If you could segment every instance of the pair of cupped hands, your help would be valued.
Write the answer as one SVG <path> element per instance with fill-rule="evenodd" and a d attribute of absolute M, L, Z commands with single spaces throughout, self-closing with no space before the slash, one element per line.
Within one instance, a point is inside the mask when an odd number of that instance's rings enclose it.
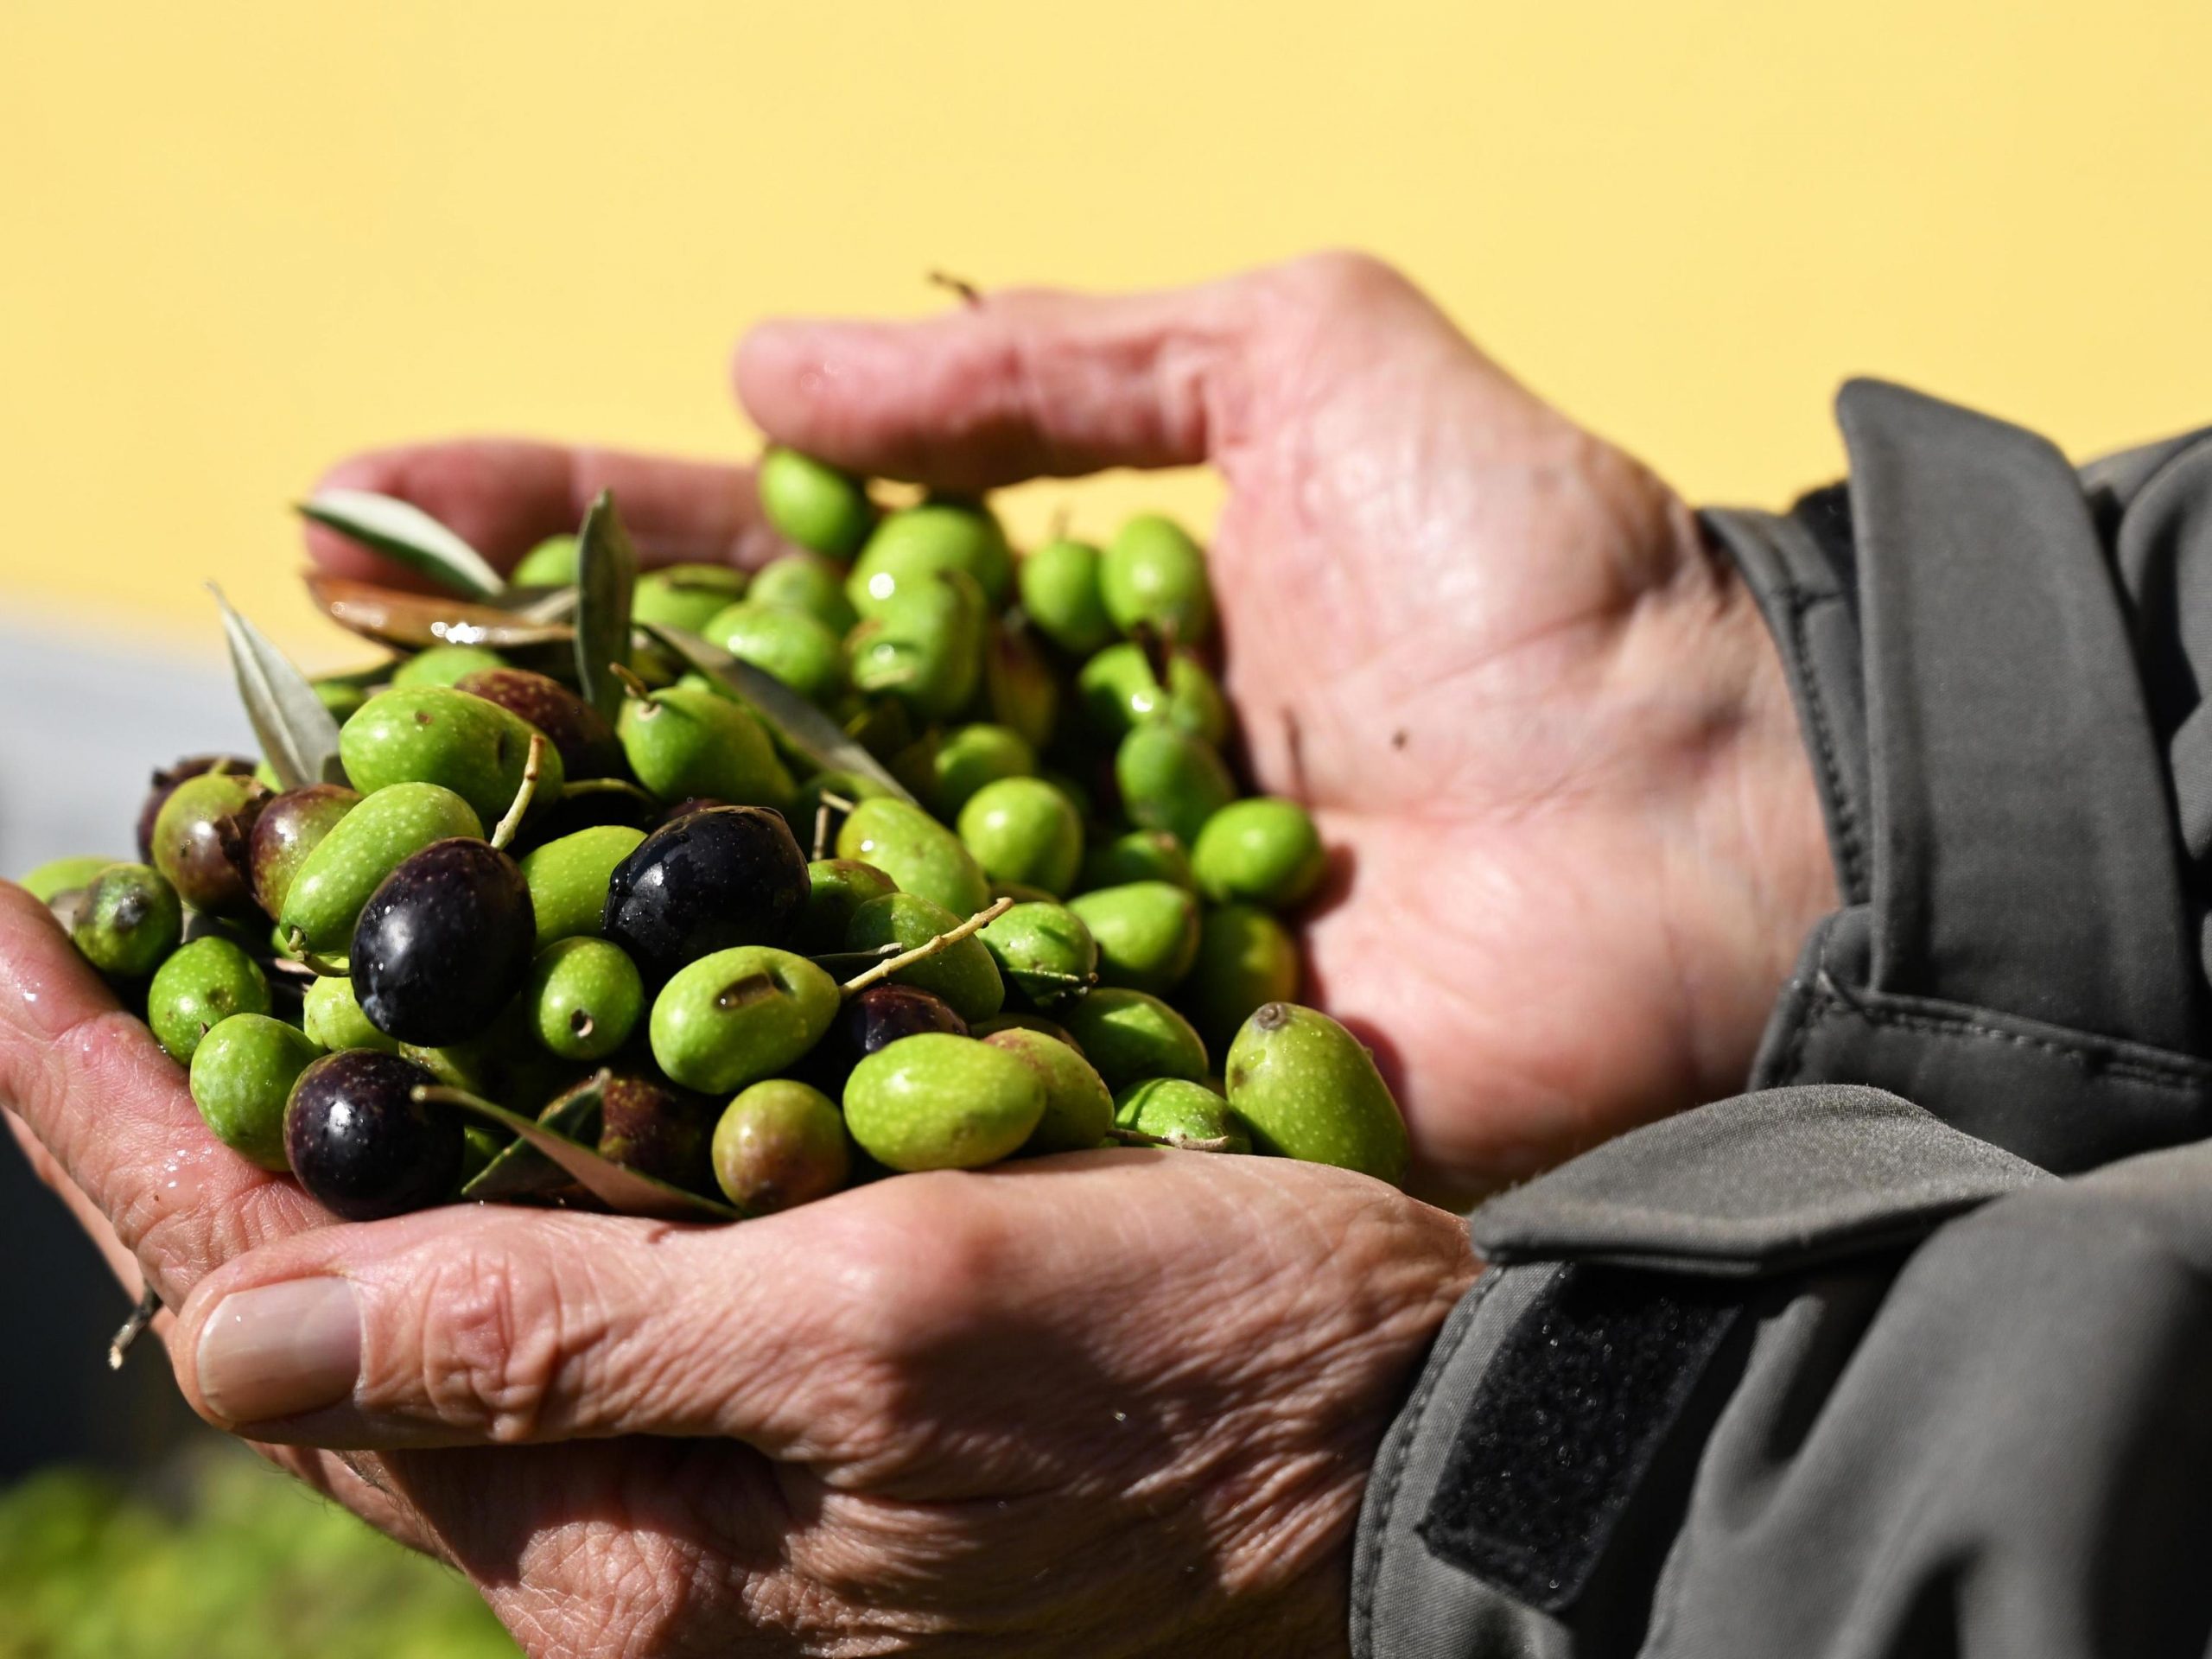
<path fill-rule="evenodd" d="M 1351 1533 L 1375 1449 L 1440 1324 L 1478 1270 L 1458 1216 L 1358 1175 L 1283 1160 L 1129 1149 L 882 1181 L 785 1214 L 722 1229 L 472 1205 L 348 1226 L 212 1140 L 174 1067 L 22 890 L 0 886 L 0 1095 L 34 1160 L 135 1287 L 142 1274 L 171 1310 L 157 1327 L 194 1408 L 388 1533 L 453 1563 L 533 1655 L 1300 1655 L 1344 1652 Z M 1120 299 L 1012 291 L 915 324 L 780 322 L 755 328 L 735 357 L 738 396 L 768 436 L 858 471 L 970 492 L 1034 477 L 1211 462 L 1230 491 L 1210 549 L 1234 702 L 1252 777 L 1310 805 L 1333 855 L 1331 880 L 1303 924 L 1308 995 L 1370 1042 L 1410 1122 L 1416 1194 L 1458 1205 L 1643 1122 L 1736 1089 L 1806 926 L 1834 899 L 1811 780 L 1776 655 L 1744 588 L 1667 486 L 1514 383 L 1402 277 L 1364 257 L 1328 254 L 1192 289 Z M 611 486 L 647 559 L 759 563 L 777 553 L 745 469 L 523 442 L 465 442 L 388 450 L 344 462 L 327 480 L 406 497 L 508 563 Z M 366 572 L 359 550 L 310 535 L 325 565 Z"/>

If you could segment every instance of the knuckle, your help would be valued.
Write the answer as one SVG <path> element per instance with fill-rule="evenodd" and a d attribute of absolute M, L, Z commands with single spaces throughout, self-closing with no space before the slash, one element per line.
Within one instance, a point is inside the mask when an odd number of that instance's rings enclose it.
<path fill-rule="evenodd" d="M 1311 253 L 1275 269 L 1271 274 L 1283 296 L 1306 308 L 1331 312 L 1362 309 L 1381 302 L 1395 300 L 1412 291 L 1412 284 L 1396 268 L 1371 254 L 1357 250 L 1336 249 Z"/>
<path fill-rule="evenodd" d="M 409 1301 L 416 1327 L 397 1351 L 416 1354 L 418 1370 L 404 1392 L 416 1395 L 438 1420 L 497 1440 L 525 1440 L 536 1432 L 560 1383 L 569 1344 L 567 1313 L 560 1287 L 548 1269 L 502 1256 L 467 1254 L 436 1267 L 422 1295 Z"/>

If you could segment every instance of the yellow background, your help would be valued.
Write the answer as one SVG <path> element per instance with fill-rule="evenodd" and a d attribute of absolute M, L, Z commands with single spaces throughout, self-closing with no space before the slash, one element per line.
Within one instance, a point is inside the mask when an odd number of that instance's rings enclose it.
<path fill-rule="evenodd" d="M 2212 419 L 2212 160 L 2204 65 L 2212 61 L 2212 8 L 2198 3 L 1697 3 L 1175 4 L 560 3 L 0 3 L 0 607 L 44 617 L 100 613 L 214 649 L 206 575 L 317 662 L 359 655 L 315 626 L 291 584 L 295 543 L 283 507 L 332 456 L 410 435 L 513 429 L 727 455 L 753 443 L 726 399 L 726 348 L 747 319 L 788 309 L 911 312 L 941 303 L 922 271 L 1113 288 L 1183 281 L 1326 244 L 1362 245 L 1400 262 L 1510 365 L 1580 416 L 1643 452 L 1694 497 L 1777 501 L 1836 467 L 1827 395 L 1846 373 L 1878 371 L 2039 426 L 2082 452 Z M 1079 525 L 1142 493 L 1203 516 L 1208 486 L 1182 480 L 1109 484 L 1109 500 L 1077 501 Z M 1018 528 L 1068 496 L 1059 486 L 1014 504 Z"/>

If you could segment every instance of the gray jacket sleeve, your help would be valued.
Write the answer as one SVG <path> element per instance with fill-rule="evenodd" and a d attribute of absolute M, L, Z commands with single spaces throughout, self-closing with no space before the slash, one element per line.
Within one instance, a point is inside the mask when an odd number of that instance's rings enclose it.
<path fill-rule="evenodd" d="M 2204 1655 L 2212 1649 L 2212 1146 L 2207 1019 L 2207 855 L 2212 855 L 2212 722 L 2198 686 L 2212 669 L 2212 434 L 2175 440 L 2078 471 L 2032 435 L 1891 386 L 1855 382 L 1840 399 L 1852 476 L 1786 515 L 1713 512 L 1706 520 L 1756 591 L 1784 658 L 1819 783 L 1844 907 L 1816 928 L 1775 1012 L 1747 1093 L 1630 1134 L 1478 1210 L 1471 1230 L 1490 1266 L 1447 1326 L 1379 1457 L 1361 1519 L 1352 1596 L 1353 1651 L 1378 1659 L 1649 1655 L 1714 1659 Z"/>

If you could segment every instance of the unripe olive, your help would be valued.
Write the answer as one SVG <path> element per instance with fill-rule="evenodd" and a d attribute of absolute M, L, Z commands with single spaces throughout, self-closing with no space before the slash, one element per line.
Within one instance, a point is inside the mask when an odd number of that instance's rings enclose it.
<path fill-rule="evenodd" d="M 871 863 L 892 879 L 899 891 L 918 894 L 963 918 L 984 908 L 990 902 L 989 882 L 958 836 L 916 806 L 893 798 L 862 799 L 840 825 L 835 849 L 838 857 Z"/>
<path fill-rule="evenodd" d="M 987 1044 L 1012 1054 L 1035 1071 L 1045 1092 L 1045 1111 L 1021 1150 L 1036 1155 L 1084 1150 L 1096 1147 L 1113 1121 L 1114 1100 L 1097 1072 L 1074 1046 L 1051 1035 L 1031 1029 L 1007 1028 L 982 1038 Z"/>
<path fill-rule="evenodd" d="M 980 680 L 984 639 L 985 602 L 975 582 L 961 570 L 945 570 L 900 582 L 889 596 L 863 609 L 863 620 L 847 639 L 851 684 L 860 692 L 897 699 L 921 722 L 952 717 L 968 703 Z"/>
<path fill-rule="evenodd" d="M 601 928 L 612 874 L 646 838 L 644 830 L 625 825 L 602 825 L 584 829 L 541 845 L 519 860 L 519 868 L 531 896 L 536 923 L 536 947 L 541 950 L 558 939 L 598 933 Z"/>
<path fill-rule="evenodd" d="M 559 533 L 540 541 L 517 563 L 509 579 L 514 586 L 556 588 L 574 585 L 578 578 L 579 541 L 574 533 Z"/>
<path fill-rule="evenodd" d="M 1189 652 L 1174 652 L 1167 658 L 1166 687 L 1161 685 L 1150 655 L 1133 641 L 1107 646 L 1088 660 L 1077 674 L 1077 690 L 1086 727 L 1101 741 L 1116 742 L 1134 726 L 1150 721 L 1165 721 L 1217 745 L 1227 738 L 1230 722 L 1227 704 L 1210 672 Z"/>
<path fill-rule="evenodd" d="M 1132 1084 L 1116 1094 L 1113 1125 L 1176 1143 L 1228 1141 L 1228 1145 L 1208 1149 L 1248 1154 L 1254 1149 L 1250 1133 L 1224 1098 L 1198 1083 L 1179 1078 L 1153 1078 Z"/>
<path fill-rule="evenodd" d="M 715 614 L 744 596 L 747 582 L 743 573 L 729 566 L 684 563 L 664 567 L 641 575 L 632 592 L 632 615 L 634 621 L 696 632 L 704 628 Z"/>
<path fill-rule="evenodd" d="M 1002 620 L 988 630 L 983 658 L 984 700 L 993 721 L 1018 734 L 1033 750 L 1041 751 L 1052 742 L 1057 727 L 1060 694 L 1058 679 L 1028 631 Z"/>
<path fill-rule="evenodd" d="M 204 1121 L 219 1141 L 265 1169 L 286 1170 L 283 1122 L 287 1100 L 299 1075 L 321 1052 L 304 1033 L 265 1014 L 242 1013 L 213 1026 L 197 1046 L 191 1063 L 190 1091 Z"/>
<path fill-rule="evenodd" d="M 1012 558 L 1002 531 L 988 508 L 979 503 L 933 500 L 887 514 L 875 528 L 856 560 L 848 582 L 848 595 L 860 617 L 873 617 L 899 592 L 944 572 L 956 572 L 975 581 L 993 611 L 1002 603 L 1012 579 Z"/>
<path fill-rule="evenodd" d="M 73 855 L 53 860 L 29 871 L 19 879 L 19 885 L 41 903 L 51 903 L 61 893 L 86 887 L 100 872 L 119 861 L 106 855 Z"/>
<path fill-rule="evenodd" d="M 465 677 L 504 667 L 506 660 L 497 652 L 481 646 L 448 644 L 428 646 L 398 665 L 392 673 L 390 683 L 395 690 L 431 686 L 450 687 Z"/>
<path fill-rule="evenodd" d="M 556 941 L 536 956 L 524 994 L 537 1039 L 556 1058 L 582 1063 L 611 1056 L 628 1040 L 644 1007 L 644 987 L 637 967 L 619 946 L 601 939 L 569 938 Z"/>
<path fill-rule="evenodd" d="M 387 875 L 407 858 L 435 842 L 454 836 L 483 836 L 481 821 L 461 797 L 436 784 L 407 783 L 385 788 L 361 802 L 330 829 L 300 866 L 286 894 L 279 921 L 279 936 L 288 941 L 297 934 L 308 950 L 327 955 L 340 955 L 348 950 L 360 912 Z"/>
<path fill-rule="evenodd" d="M 840 558 L 849 557 L 868 538 L 876 518 L 863 482 L 853 474 L 783 446 L 772 446 L 763 453 L 754 476 L 761 506 L 772 525 L 786 539 L 812 551 Z"/>
<path fill-rule="evenodd" d="M 188 1065 L 205 1034 L 225 1020 L 238 1014 L 268 1014 L 271 1006 L 270 986 L 259 965 L 236 943 L 210 936 L 183 945 L 169 956 L 155 972 L 147 995 L 147 1021 L 171 1058 Z"/>
<path fill-rule="evenodd" d="M 942 819 L 950 823 L 978 790 L 999 779 L 1027 776 L 1036 769 L 1036 753 L 1029 743 L 1014 730 L 995 723 L 979 722 L 956 727 L 942 734 L 926 736 L 904 752 L 893 764 L 896 775 Z"/>
<path fill-rule="evenodd" d="M 984 785 L 969 798 L 958 814 L 959 836 L 987 875 L 994 880 L 1031 886 L 1055 896 L 1066 893 L 1081 867 L 1084 828 L 1073 804 L 1054 786 L 1033 777 L 1009 777 Z"/>
<path fill-rule="evenodd" d="M 813 861 L 808 867 L 809 896 L 791 947 L 802 954 L 814 956 L 842 951 L 851 916 L 863 903 L 897 890 L 890 877 L 874 866 L 857 860 L 838 858 Z"/>
<path fill-rule="evenodd" d="M 997 1013 L 1004 1002 L 1005 988 L 991 955 L 978 938 L 973 934 L 899 970 L 890 977 L 939 996 L 966 1021 L 985 1019 Z M 843 942 L 848 951 L 865 951 L 895 944 L 903 950 L 916 948 L 955 928 L 963 918 L 916 894 L 899 891 L 868 901 L 853 912 Z"/>
<path fill-rule="evenodd" d="M 1205 1045 L 1187 1020 L 1154 995 L 1129 989 L 1102 987 L 1055 1011 L 1109 1087 L 1117 1090 L 1149 1077 L 1175 1077 L 1199 1082 L 1207 1073 Z"/>
<path fill-rule="evenodd" d="M 780 1071 L 805 1054 L 827 1032 L 839 1008 L 838 986 L 825 971 L 803 957 L 767 946 L 741 946 L 709 955 L 675 973 L 654 1001 L 648 1025 L 654 1060 L 669 1077 L 683 1087 L 724 1095 Z"/>
<path fill-rule="evenodd" d="M 1166 882 L 1147 881 L 1097 889 L 1069 900 L 1069 906 L 1087 925 L 1099 949 L 1099 978 L 1103 984 L 1164 994 L 1179 984 L 1190 969 L 1198 948 L 1199 931 L 1197 899 L 1186 890 Z"/>
<path fill-rule="evenodd" d="M 767 605 L 748 599 L 717 613 L 703 631 L 705 638 L 730 654 L 762 670 L 813 702 L 827 707 L 845 688 L 845 666 L 842 637 L 804 612 Z"/>
<path fill-rule="evenodd" d="M 1283 925 L 1268 912 L 1252 906 L 1230 905 L 1207 909 L 1201 919 L 1197 955 L 1179 995 L 1196 1027 L 1217 1052 L 1224 1051 L 1247 1019 L 1265 1003 L 1290 1001 L 1299 994 L 1300 965 L 1296 945 Z"/>
<path fill-rule="evenodd" d="M 860 620 L 845 592 L 845 569 L 823 557 L 804 553 L 778 557 L 755 573 L 746 592 L 748 603 L 798 611 L 811 617 L 841 641 Z"/>
<path fill-rule="evenodd" d="M 400 1045 L 371 1023 L 362 1009 L 349 978 L 344 976 L 323 976 L 314 980 L 303 996 L 302 1024 L 306 1034 L 322 1049 L 333 1052 L 358 1048 L 371 1048 L 397 1053 Z"/>
<path fill-rule="evenodd" d="M 1314 1010 L 1274 1001 L 1262 1007 L 1247 1021 L 1230 1049 L 1224 1070 L 1229 1101 L 1250 1127 L 1257 1149 L 1358 1171 L 1395 1185 L 1403 1181 L 1410 1152 L 1406 1128 L 1392 1095 L 1376 1069 L 1371 1054 L 1340 1023 Z"/>
<path fill-rule="evenodd" d="M 1088 656 L 1111 642 L 1116 626 L 1106 611 L 1100 581 L 1101 552 L 1094 544 L 1063 537 L 1046 543 L 1020 560 L 1016 572 L 1021 605 L 1029 620 L 1060 648 L 1074 656 Z"/>
<path fill-rule="evenodd" d="M 1128 633 L 1144 625 L 1168 632 L 1178 641 L 1192 645 L 1205 639 L 1213 625 L 1214 606 L 1203 551 L 1174 521 L 1156 514 L 1143 514 L 1128 520 L 1106 551 L 1100 568 L 1100 587 L 1105 607 L 1117 627 Z"/>
<path fill-rule="evenodd" d="M 153 836 L 153 864 L 176 891 L 181 901 L 210 915 L 250 915 L 255 907 L 249 870 L 251 838 L 257 819 L 271 797 L 269 791 L 251 778 L 212 772 L 186 779 L 168 797 L 156 817 Z"/>
<path fill-rule="evenodd" d="M 178 944 L 181 935 L 182 910 L 174 888 L 157 871 L 144 865 L 114 862 L 100 872 L 86 887 L 77 890 L 67 926 L 76 949 L 99 971 L 120 979 L 136 979 L 152 973 Z"/>
<path fill-rule="evenodd" d="M 1168 830 L 1188 845 L 1193 843 L 1207 819 L 1235 797 L 1235 784 L 1218 753 L 1207 741 L 1168 723 L 1150 723 L 1135 727 L 1123 738 L 1116 753 L 1116 778 L 1128 818 L 1141 828 Z"/>
<path fill-rule="evenodd" d="M 501 667 L 468 673 L 454 682 L 455 689 L 499 705 L 543 734 L 558 752 L 566 781 L 617 776 L 622 770 L 623 754 L 611 722 L 575 692 L 545 675 L 517 667 Z"/>
<path fill-rule="evenodd" d="M 391 690 L 372 700 L 340 729 L 340 756 L 352 785 L 367 796 L 406 783 L 437 785 L 461 797 L 483 823 L 495 823 L 507 812 L 521 785 L 535 728 L 504 708 L 445 685 Z M 548 742 L 542 756 L 536 801 L 548 806 L 561 794 L 563 772 L 558 750 Z"/>
<path fill-rule="evenodd" d="M 1010 990 L 1033 1007 L 1050 1008 L 1087 991 L 1096 980 L 1099 960 L 1098 947 L 1084 919 L 1070 908 L 1057 902 L 1019 902 L 986 925 L 976 935 L 991 956 Z"/>
<path fill-rule="evenodd" d="M 781 808 L 790 802 L 795 786 L 767 735 L 750 712 L 734 700 L 700 687 L 680 684 L 652 693 L 648 698 L 625 700 L 617 728 L 632 768 L 643 785 L 665 801 L 697 795 L 737 804 Z"/>
<path fill-rule="evenodd" d="M 265 803 L 256 819 L 249 839 L 248 868 L 255 900 L 270 918 L 281 917 L 292 883 L 311 854 L 334 827 L 364 798 L 356 791 L 340 785 L 318 783 L 276 796 Z"/>
<path fill-rule="evenodd" d="M 1195 891 L 1196 884 L 1188 853 L 1174 835 L 1165 830 L 1134 830 L 1093 847 L 1086 853 L 1079 879 L 1080 888 L 1088 890 L 1143 880 L 1160 880 Z"/>
<path fill-rule="evenodd" d="M 1045 1090 L 1037 1070 L 1014 1055 L 971 1038 L 927 1033 L 900 1039 L 860 1061 L 845 1087 L 846 1127 L 863 1150 L 883 1165 L 901 1171 L 976 1167 L 999 1161 L 1020 1149 L 1039 1125 L 1045 1111 Z"/>
<path fill-rule="evenodd" d="M 1295 905 L 1308 895 L 1326 869 L 1326 856 L 1309 814 L 1296 803 L 1276 798 L 1257 798 L 1228 803 L 1204 823 L 1192 850 L 1192 865 L 1201 892 L 1217 902 L 1243 901 L 1281 910 Z"/>

